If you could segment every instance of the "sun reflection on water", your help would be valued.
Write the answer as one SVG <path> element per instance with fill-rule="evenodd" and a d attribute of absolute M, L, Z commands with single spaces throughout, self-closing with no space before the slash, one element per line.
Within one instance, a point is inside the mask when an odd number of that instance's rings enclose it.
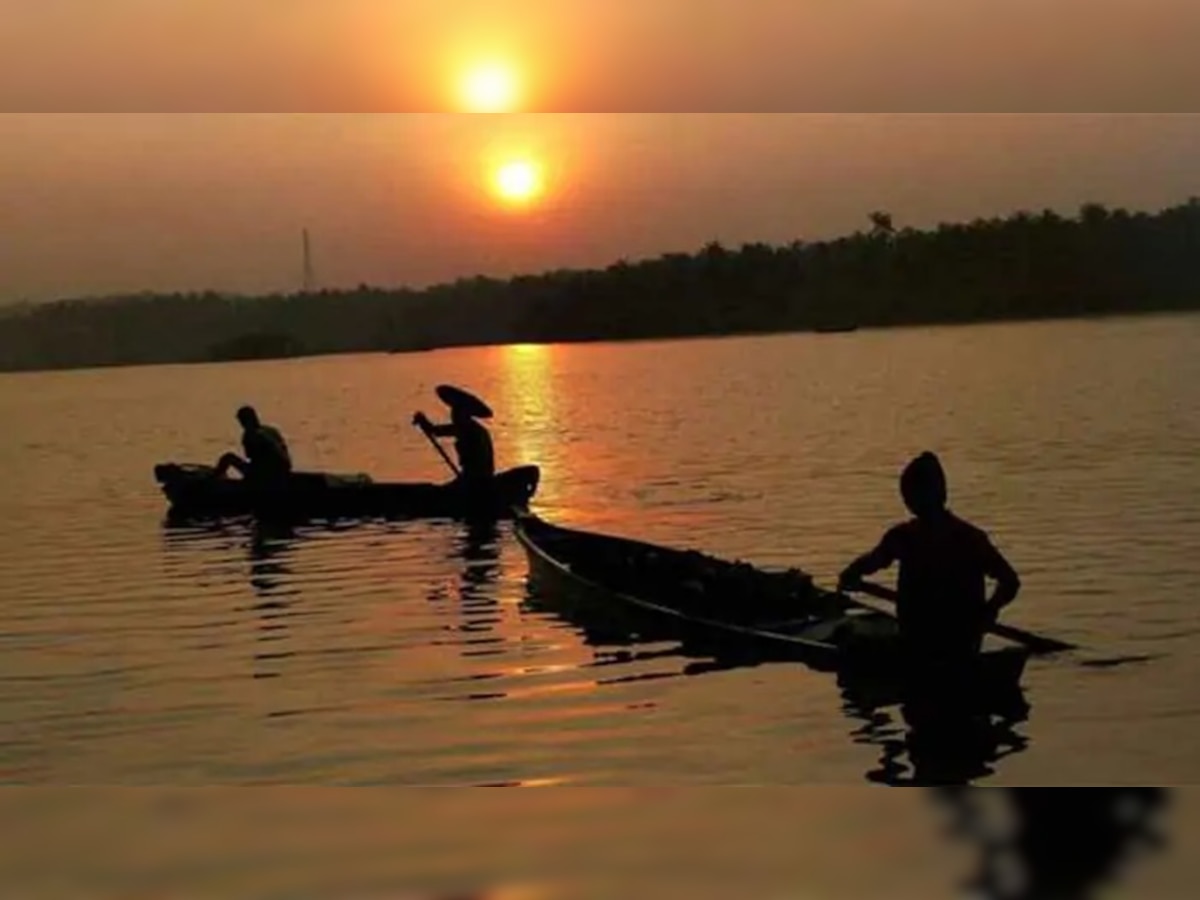
<path fill-rule="evenodd" d="M 561 469 L 557 422 L 560 414 L 554 378 L 555 355 L 562 349 L 550 345 L 518 344 L 500 348 L 503 355 L 502 401 L 508 412 L 506 442 L 511 446 L 514 458 L 522 464 L 537 464 L 543 469 L 538 499 L 544 502 L 547 495 L 554 498 Z"/>

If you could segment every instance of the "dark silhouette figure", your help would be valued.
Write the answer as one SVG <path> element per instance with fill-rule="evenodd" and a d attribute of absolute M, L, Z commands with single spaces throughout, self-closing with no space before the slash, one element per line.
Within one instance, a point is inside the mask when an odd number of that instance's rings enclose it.
<path fill-rule="evenodd" d="M 491 484 L 495 474 L 495 461 L 493 444 L 489 431 L 478 419 L 492 418 L 492 411 L 481 401 L 464 391 L 446 385 L 438 388 L 438 395 L 451 409 L 451 420 L 448 424 L 438 425 L 431 422 L 423 412 L 415 413 L 413 423 L 431 437 L 452 437 L 455 441 L 455 448 L 460 470 L 460 479 L 466 487 L 478 489 Z"/>
<path fill-rule="evenodd" d="M 1137 851 L 1161 847 L 1164 838 L 1156 829 L 1156 816 L 1170 797 L 1166 788 L 1019 788 L 989 793 L 990 799 L 971 789 L 946 788 L 936 794 L 956 812 L 955 830 L 980 842 L 983 856 L 979 870 L 970 887 L 991 900 L 1089 900 Z M 984 800 L 1005 797 L 1012 824 L 1007 830 L 997 826 L 998 810 L 987 810 Z"/>
<path fill-rule="evenodd" d="M 862 578 L 899 562 L 897 615 L 904 647 L 915 667 L 939 663 L 968 664 L 979 655 L 984 634 L 1000 612 L 1016 598 L 1020 587 L 1019 577 L 983 531 L 956 516 L 947 507 L 947 480 L 938 458 L 927 451 L 911 462 L 901 476 L 901 494 L 914 518 L 890 529 L 877 547 L 851 564 L 840 576 L 840 589 L 855 590 Z M 986 597 L 986 577 L 997 580 L 997 588 L 990 600 Z"/>
<path fill-rule="evenodd" d="M 292 472 L 292 462 L 286 442 L 279 430 L 261 422 L 255 409 L 249 406 L 244 406 L 237 411 L 237 418 L 243 429 L 242 442 L 246 458 L 242 458 L 232 453 L 225 453 L 219 461 L 216 470 L 216 477 L 224 477 L 230 469 L 236 470 L 245 478 L 263 483 L 275 482 L 286 479 Z"/>

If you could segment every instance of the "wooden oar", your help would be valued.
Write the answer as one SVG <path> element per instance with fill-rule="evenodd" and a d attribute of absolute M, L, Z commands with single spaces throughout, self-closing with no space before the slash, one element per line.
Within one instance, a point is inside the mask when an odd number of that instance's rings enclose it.
<path fill-rule="evenodd" d="M 418 425 L 420 429 L 439 453 L 456 478 L 461 478 L 461 473 L 459 469 L 449 456 L 445 449 L 432 433 Z M 527 510 L 511 504 L 509 508 L 515 519 L 519 519 L 523 516 L 529 514 Z"/>
<path fill-rule="evenodd" d="M 432 433 L 426 429 L 418 425 L 418 427 L 439 453 L 456 478 L 461 477 L 461 473 L 444 448 Z"/>
<path fill-rule="evenodd" d="M 989 633 L 1020 643 L 1036 654 L 1050 654 L 1078 649 L 1076 645 L 1032 633 L 1016 627 L 995 622 L 987 629 Z M 894 603 L 898 596 L 895 591 L 884 586 L 868 582 L 861 582 L 853 590 Z"/>

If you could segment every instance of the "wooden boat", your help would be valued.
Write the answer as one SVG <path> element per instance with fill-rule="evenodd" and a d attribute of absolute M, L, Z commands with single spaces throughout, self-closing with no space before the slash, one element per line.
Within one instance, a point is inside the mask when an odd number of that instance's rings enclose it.
<path fill-rule="evenodd" d="M 456 483 L 377 483 L 366 475 L 337 475 L 322 473 L 295 473 L 282 486 L 260 487 L 239 478 L 217 478 L 211 466 L 167 463 L 155 466 L 155 476 L 169 503 L 173 518 L 215 517 L 254 514 L 262 517 L 296 519 L 317 518 L 415 518 L 494 519 L 511 517 L 513 510 L 525 508 L 536 492 L 541 477 L 537 466 L 523 466 L 496 475 L 489 492 L 468 493 Z"/>
<path fill-rule="evenodd" d="M 795 659 L 822 670 L 862 675 L 898 673 L 901 665 L 896 618 L 889 613 L 820 588 L 802 571 L 768 573 L 749 565 L 622 538 L 558 527 L 526 512 L 516 518 L 516 533 L 530 560 L 530 577 L 543 596 L 550 596 L 566 617 L 585 616 L 592 630 L 601 633 L 625 632 L 644 641 L 677 640 L 716 656 L 749 655 L 761 660 Z M 975 673 L 983 680 L 972 687 L 989 692 L 1018 684 L 1030 654 L 1021 646 L 1009 645 L 985 650 Z"/>

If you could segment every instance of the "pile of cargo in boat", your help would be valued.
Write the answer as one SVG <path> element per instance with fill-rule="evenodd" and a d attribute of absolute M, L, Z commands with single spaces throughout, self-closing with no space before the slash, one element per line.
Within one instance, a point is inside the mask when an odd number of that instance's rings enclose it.
<path fill-rule="evenodd" d="M 655 598 L 659 602 L 698 616 L 723 617 L 731 621 L 748 623 L 782 612 L 794 613 L 820 598 L 811 576 L 796 569 L 780 573 L 765 573 L 746 563 L 724 561 L 696 551 L 667 552 L 651 546 L 632 543 L 598 542 L 584 552 L 571 555 L 571 570 L 622 593 Z"/>

